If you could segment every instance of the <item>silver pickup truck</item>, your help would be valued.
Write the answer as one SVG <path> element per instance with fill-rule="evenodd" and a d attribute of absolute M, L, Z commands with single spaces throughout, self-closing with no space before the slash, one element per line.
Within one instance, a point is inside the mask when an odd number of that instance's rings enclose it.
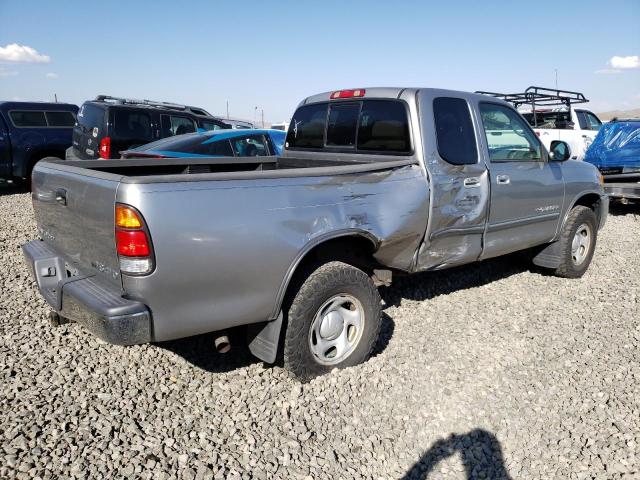
<path fill-rule="evenodd" d="M 569 160 L 568 145 L 558 141 L 548 154 L 526 121 L 506 102 L 480 95 L 437 89 L 375 88 L 329 92 L 309 97 L 300 104 L 292 118 L 282 157 L 218 157 L 204 148 L 198 158 L 177 158 L 38 162 L 33 175 L 33 203 L 40 238 L 22 246 L 40 291 L 58 318 L 79 322 L 108 343 L 125 344 L 157 342 L 245 325 L 250 352 L 268 363 L 280 359 L 301 380 L 367 360 L 378 335 L 381 319 L 381 302 L 376 286 L 389 284 L 394 275 L 442 269 L 529 249 L 534 263 L 560 276 L 577 279 L 586 271 L 593 255 L 597 233 L 606 220 L 608 204 L 598 171 L 590 164 Z"/>

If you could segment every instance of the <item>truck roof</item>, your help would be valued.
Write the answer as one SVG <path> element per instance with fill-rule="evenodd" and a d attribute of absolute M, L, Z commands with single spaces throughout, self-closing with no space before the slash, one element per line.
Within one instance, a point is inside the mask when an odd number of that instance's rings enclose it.
<path fill-rule="evenodd" d="M 361 96 L 355 98 L 383 98 L 396 99 L 400 98 L 402 94 L 408 93 L 414 95 L 421 91 L 429 91 L 438 96 L 447 96 L 454 95 L 461 98 L 487 100 L 487 96 L 476 93 L 446 89 L 423 87 L 364 87 L 360 89 L 348 89 L 352 91 L 360 90 L 366 92 Z M 331 98 L 332 95 L 340 91 L 346 91 L 347 89 L 338 89 L 332 91 L 324 92 L 307 97 L 300 102 L 299 106 L 314 103 L 341 99 L 339 98 Z M 491 101 L 508 104 L 501 99 L 496 98 Z"/>
<path fill-rule="evenodd" d="M 17 109 L 27 109 L 40 110 L 44 109 L 59 110 L 70 111 L 68 110 L 77 111 L 79 106 L 70 103 L 52 102 L 28 101 L 0 101 L 0 108 L 4 110 Z"/>

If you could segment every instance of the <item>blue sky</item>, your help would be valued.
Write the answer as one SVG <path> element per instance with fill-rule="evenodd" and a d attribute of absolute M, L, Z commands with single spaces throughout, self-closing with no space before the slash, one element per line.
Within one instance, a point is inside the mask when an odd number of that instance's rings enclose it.
<path fill-rule="evenodd" d="M 559 87 L 585 92 L 595 111 L 640 107 L 640 65 L 636 56 L 640 56 L 640 0 L 504 1 L 319 1 L 291 0 L 238 2 L 230 0 L 186 1 L 56 1 L 0 0 L 0 99 L 49 100 L 57 93 L 59 100 L 78 103 L 102 93 L 121 96 L 187 103 L 201 106 L 216 114 L 225 114 L 225 103 L 228 99 L 231 116 L 253 119 L 256 106 L 264 110 L 266 121 L 287 120 L 302 97 L 322 91 L 352 87 L 383 86 L 428 86 L 466 90 L 518 91 L 532 85 L 554 86 L 554 69 L 558 69 Z M 14 58 L 39 60 L 31 63 L 5 60 L 16 50 L 11 44 L 36 50 Z M 613 68 L 610 62 L 613 56 L 627 57 L 622 68 Z"/>

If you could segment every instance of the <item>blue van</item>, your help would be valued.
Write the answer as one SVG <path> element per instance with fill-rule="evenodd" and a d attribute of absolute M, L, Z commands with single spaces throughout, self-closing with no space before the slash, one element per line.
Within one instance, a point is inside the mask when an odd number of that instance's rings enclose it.
<path fill-rule="evenodd" d="M 9 180 L 24 180 L 29 181 L 32 169 L 36 162 L 43 158 L 52 156 L 64 159 L 66 149 L 71 146 L 73 130 L 78 110 L 78 106 L 72 104 L 60 103 L 0 101 L 0 177 Z"/>

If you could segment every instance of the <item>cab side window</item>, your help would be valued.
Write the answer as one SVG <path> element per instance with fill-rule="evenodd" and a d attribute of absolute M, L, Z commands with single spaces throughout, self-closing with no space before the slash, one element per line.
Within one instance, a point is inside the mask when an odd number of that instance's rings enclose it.
<path fill-rule="evenodd" d="M 585 112 L 585 114 L 589 130 L 593 130 L 598 131 L 602 125 L 602 123 L 593 113 L 589 112 Z"/>
<path fill-rule="evenodd" d="M 258 156 L 269 156 L 269 151 L 266 140 L 263 135 L 252 135 L 250 136 L 244 136 L 239 138 L 231 139 L 231 143 L 235 156 L 245 157 Z"/>
<path fill-rule="evenodd" d="M 441 158 L 450 164 L 459 165 L 477 164 L 477 152 L 475 136 L 469 108 L 465 99 L 445 97 L 434 98 L 433 106 L 438 152 Z"/>
<path fill-rule="evenodd" d="M 13 123 L 17 127 L 47 127 L 47 123 L 45 117 L 45 113 L 42 111 L 10 111 L 9 114 Z"/>
<path fill-rule="evenodd" d="M 480 103 L 481 116 L 487 142 L 490 160 L 496 162 L 539 161 L 543 160 L 541 144 L 522 117 L 516 111 L 502 105 L 487 103 Z"/>

